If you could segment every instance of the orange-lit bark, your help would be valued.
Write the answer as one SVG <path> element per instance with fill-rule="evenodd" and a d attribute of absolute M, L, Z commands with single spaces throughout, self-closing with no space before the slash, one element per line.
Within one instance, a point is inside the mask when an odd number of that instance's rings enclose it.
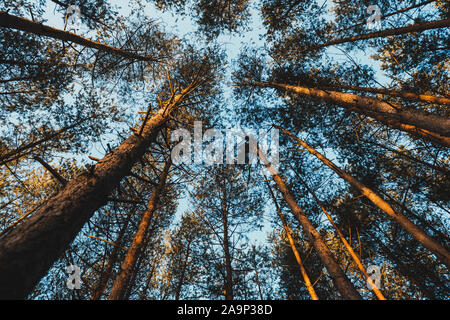
<path fill-rule="evenodd" d="M 191 237 L 190 239 L 189 237 L 186 247 L 186 251 L 184 260 L 183 260 L 181 273 L 178 284 L 177 284 L 175 292 L 175 300 L 179 300 L 184 282 L 186 274 L 186 271 L 190 254 L 190 249 L 192 241 Z"/>
<path fill-rule="evenodd" d="M 375 192 L 359 181 L 339 168 L 316 150 L 287 130 L 275 125 L 275 127 L 279 129 L 284 133 L 289 136 L 324 163 L 326 165 L 334 171 L 342 178 L 358 190 L 380 209 L 386 213 L 391 218 L 398 223 L 418 241 L 425 247 L 429 249 L 450 268 L 450 253 L 439 243 L 426 234 L 426 233 L 412 222 L 404 215 L 400 212 L 395 211 L 392 206 L 383 199 Z"/>
<path fill-rule="evenodd" d="M 354 111 L 369 116 L 390 127 L 410 133 L 414 136 L 426 139 L 450 148 L 450 119 L 433 115 L 430 115 L 420 111 L 408 109 L 398 105 L 388 103 L 374 98 L 336 91 L 327 91 L 319 89 L 277 83 L 255 82 L 250 82 L 256 85 L 262 87 L 278 88 L 312 98 L 325 102 L 337 104 L 351 111 Z"/>
<path fill-rule="evenodd" d="M 277 202 L 269 183 L 267 183 L 268 188 L 274 203 L 276 209 L 281 221 L 282 221 L 283 227 L 288 238 L 291 249 L 292 250 L 300 269 L 300 271 L 304 280 L 305 285 L 308 291 L 311 296 L 312 300 L 319 300 L 319 299 L 316 293 L 308 275 L 302 261 L 299 253 L 295 245 L 295 242 L 291 234 L 291 231 Z"/>
<path fill-rule="evenodd" d="M 400 97 L 409 100 L 430 103 L 446 105 L 450 105 L 450 99 L 448 98 L 431 95 L 423 94 L 417 94 L 415 93 L 402 91 L 385 89 L 381 88 L 375 88 L 355 86 L 347 85 L 340 85 L 342 86 L 331 87 L 329 88 L 338 89 L 343 89 L 362 92 L 367 92 L 371 93 L 387 95 L 396 97 Z M 323 89 L 330 89 L 328 88 L 320 88 Z"/>
<path fill-rule="evenodd" d="M 367 272 L 365 268 L 360 259 L 346 239 L 343 234 L 330 215 L 316 195 L 302 179 L 298 177 L 299 178 L 320 207 L 322 211 L 326 216 L 329 221 L 335 230 L 339 237 L 342 242 L 352 258 L 360 271 L 368 282 L 371 284 L 372 290 L 376 296 L 380 300 L 386 300 L 386 299 L 381 292 L 375 285 L 375 284 L 370 276 Z"/>
<path fill-rule="evenodd" d="M 105 24 L 101 21 L 92 16 L 87 14 L 83 12 L 79 12 L 90 19 L 95 22 L 101 24 L 105 26 L 108 26 Z M 58 5 L 67 9 L 69 6 L 70 5 L 57 0 L 50 0 L 53 2 Z"/>
<path fill-rule="evenodd" d="M 111 300 L 119 300 L 123 299 L 131 277 L 132 275 L 132 271 L 135 265 L 139 255 L 142 251 L 143 244 L 146 237 L 148 228 L 151 220 L 158 205 L 160 196 L 164 189 L 171 165 L 170 157 L 169 157 L 160 176 L 158 186 L 153 191 L 148 203 L 147 208 L 143 215 L 137 231 L 134 237 L 126 256 L 116 277 L 108 299 Z"/>
<path fill-rule="evenodd" d="M 82 45 L 82 46 L 96 49 L 105 52 L 121 56 L 130 59 L 145 61 L 158 61 L 153 57 L 148 57 L 137 54 L 118 48 L 87 39 L 70 32 L 53 28 L 24 18 L 14 16 L 0 10 L 0 27 L 2 27 L 19 30 L 32 33 L 38 35 L 71 42 Z"/>
<path fill-rule="evenodd" d="M 294 216 L 299 222 L 323 264 L 326 268 L 332 280 L 338 291 L 344 299 L 354 300 L 358 300 L 362 299 L 360 295 L 343 271 L 339 265 L 335 260 L 332 254 L 320 235 L 306 215 L 296 202 L 295 198 L 290 190 L 286 185 L 271 163 L 268 162 L 265 154 L 258 148 L 256 152 L 261 161 L 269 171 L 282 194 L 284 199 L 290 208 Z"/>
<path fill-rule="evenodd" d="M 426 284 L 422 281 L 418 279 L 414 273 L 414 270 L 404 264 L 395 252 L 392 252 L 392 249 L 386 246 L 383 242 L 378 239 L 375 239 L 377 243 L 380 247 L 382 253 L 395 264 L 395 266 L 399 271 L 401 275 L 407 278 L 411 285 L 415 287 L 424 294 L 424 296 L 431 300 L 437 300 L 436 294 L 432 289 L 428 288 Z"/>
<path fill-rule="evenodd" d="M 171 115 L 182 101 L 194 90 L 198 84 L 193 83 L 177 94 L 163 105 L 147 122 L 146 127 L 140 136 L 133 134 L 87 171 L 81 173 L 71 180 L 55 195 L 49 199 L 30 216 L 13 229 L 9 229 L 0 235 L 0 299 L 24 299 L 56 260 L 68 247 L 83 226 L 91 217 L 96 210 L 106 204 L 109 195 L 125 176 L 129 174 L 133 165 L 143 156 Z"/>

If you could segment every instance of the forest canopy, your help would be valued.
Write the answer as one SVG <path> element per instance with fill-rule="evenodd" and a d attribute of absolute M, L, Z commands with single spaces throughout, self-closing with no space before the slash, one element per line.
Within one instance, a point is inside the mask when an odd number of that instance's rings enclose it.
<path fill-rule="evenodd" d="M 443 0 L 345 0 L 131 0 L 5 0 L 0 5 L 0 299 L 67 300 L 447 300 L 450 295 L 449 279 L 450 255 L 450 82 L 450 2 Z"/>

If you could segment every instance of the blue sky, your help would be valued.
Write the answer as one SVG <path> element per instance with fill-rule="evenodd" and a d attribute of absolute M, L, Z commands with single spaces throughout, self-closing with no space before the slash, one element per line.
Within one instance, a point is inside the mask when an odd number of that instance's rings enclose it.
<path fill-rule="evenodd" d="M 265 31 L 258 9 L 254 4 L 251 8 L 251 15 L 250 30 L 236 34 L 226 34 L 219 36 L 218 41 L 226 51 L 230 68 L 228 68 L 226 83 L 229 83 L 231 76 L 231 62 L 237 58 L 242 47 L 250 43 L 254 46 L 262 48 L 265 44 L 263 36 Z M 145 13 L 156 21 L 167 32 L 175 35 L 181 38 L 193 39 L 196 27 L 188 16 L 178 16 L 168 12 L 162 12 L 156 8 L 152 3 L 146 3 Z M 44 17 L 47 21 L 46 24 L 56 28 L 63 29 L 65 20 L 63 15 L 56 12 L 55 8 L 55 4 L 49 1 L 47 9 Z M 89 154 L 80 156 L 70 155 L 65 155 L 65 157 L 75 157 L 83 162 L 93 162 L 87 158 L 90 155 L 100 158 L 104 156 L 104 151 L 101 143 L 93 144 Z M 265 242 L 267 232 L 272 230 L 269 223 L 265 223 L 265 226 L 262 231 L 256 231 L 249 235 L 252 241 Z M 176 221 L 179 220 L 180 215 L 190 209 L 190 202 L 188 196 L 180 200 L 177 212 L 177 217 Z M 120 7 L 119 14 L 125 16 L 129 16 L 131 9 L 128 2 L 126 5 L 123 1 L 109 1 L 114 6 Z M 330 55 L 337 61 L 346 61 L 348 60 L 342 52 L 335 48 L 329 48 L 326 52 Z M 366 54 L 361 53 L 353 57 L 359 63 L 375 65 Z M 231 108 L 231 86 L 225 86 L 225 94 L 226 102 Z M 89 37 L 94 35 L 82 26 L 81 31 L 77 33 Z M 116 137 L 107 135 L 102 138 L 103 145 Z M 265 216 L 269 215 L 274 208 L 270 202 L 265 211 Z M 332 150 L 328 150 L 328 157 L 334 158 Z M 378 80 L 383 81 L 382 76 Z M 378 76 L 382 73 L 378 71 Z M 67 97 L 68 101 L 72 98 Z"/>
<path fill-rule="evenodd" d="M 227 34 L 219 36 L 218 41 L 225 49 L 228 57 L 229 66 L 227 76 L 226 83 L 230 82 L 231 70 L 231 61 L 237 58 L 243 46 L 250 43 L 258 47 L 263 47 L 265 43 L 261 39 L 265 32 L 259 12 L 255 6 L 251 6 L 251 30 L 235 34 Z M 166 32 L 171 33 L 181 38 L 193 39 L 193 34 L 196 28 L 188 16 L 177 16 L 167 12 L 162 12 L 156 8 L 152 3 L 146 3 L 145 13 L 156 21 Z M 376 80 L 384 85 L 387 84 L 387 79 L 379 68 L 379 64 L 372 60 L 370 56 L 373 52 L 363 52 L 359 51 L 349 53 L 354 60 L 361 65 L 367 64 L 373 67 L 376 72 Z M 62 29 L 64 26 L 64 17 L 54 10 L 55 4 L 49 1 L 47 10 L 44 18 L 48 20 L 45 24 Z M 327 55 L 332 57 L 336 61 L 349 61 L 342 51 L 335 47 L 326 48 Z M 131 10 L 128 2 L 114 0 L 109 2 L 114 6 L 120 7 L 119 14 L 124 16 L 128 16 Z M 105 154 L 102 145 L 98 143 L 92 145 L 92 149 L 89 154 L 100 158 Z M 256 240 L 264 241 L 266 232 L 271 230 L 270 226 L 266 223 L 267 227 L 261 232 L 257 232 L 250 237 Z M 186 198 L 180 201 L 177 216 L 189 209 L 189 200 Z M 226 102 L 231 108 L 231 86 L 225 86 L 225 94 Z M 321 150 L 326 156 L 335 161 L 335 155 L 332 150 Z M 102 137 L 103 145 L 110 140 L 116 138 L 111 136 Z M 84 161 L 91 162 L 87 157 L 89 155 L 85 155 L 77 158 Z M 266 210 L 273 210 L 272 205 L 269 205 Z M 84 34 L 89 37 L 92 33 L 88 32 Z M 66 155 L 70 157 L 75 155 Z M 329 18 L 332 19 L 331 13 Z M 328 0 L 328 4 L 332 3 Z"/>
<path fill-rule="evenodd" d="M 252 7 L 252 20 L 251 22 L 252 30 L 236 35 L 227 34 L 219 36 L 218 41 L 225 48 L 230 66 L 233 59 L 236 59 L 241 49 L 244 45 L 252 42 L 259 46 L 263 46 L 264 42 L 260 39 L 260 35 L 264 34 L 264 29 L 259 18 L 259 13 Z M 145 12 L 149 17 L 155 19 L 158 24 L 168 33 L 174 34 L 180 38 L 192 39 L 196 28 L 189 17 L 175 16 L 168 12 L 162 12 L 156 9 L 152 3 L 146 3 Z M 48 6 L 43 18 L 47 20 L 45 24 L 56 28 L 63 29 L 65 20 L 63 15 L 54 10 L 55 4 L 48 1 Z M 89 154 L 77 157 L 81 161 L 90 163 L 92 161 L 88 159 L 88 155 L 100 158 L 104 156 L 104 150 L 100 143 L 93 144 Z M 175 221 L 179 220 L 180 215 L 190 209 L 189 197 L 185 197 L 180 200 Z M 119 14 L 127 17 L 132 9 L 120 1 L 110 1 L 111 5 L 120 7 Z M 271 229 L 268 228 L 262 232 L 257 232 L 250 237 L 253 239 L 265 240 L 265 233 Z M 86 36 L 92 36 L 92 32 L 86 29 L 83 25 L 78 34 Z M 229 102 L 231 98 L 231 88 L 225 89 L 225 97 Z M 104 146 L 107 140 L 116 138 L 110 136 L 106 136 L 102 138 Z M 228 68 L 227 81 L 230 81 L 231 72 L 231 68 Z M 65 157 L 75 157 L 75 155 L 65 155 Z M 68 101 L 72 98 L 67 97 Z M 229 105 L 232 105 L 230 101 Z"/>

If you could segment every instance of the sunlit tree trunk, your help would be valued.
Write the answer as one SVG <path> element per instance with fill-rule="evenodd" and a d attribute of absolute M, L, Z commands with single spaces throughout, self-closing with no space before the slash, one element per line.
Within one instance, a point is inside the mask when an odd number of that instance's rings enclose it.
<path fill-rule="evenodd" d="M 285 219 L 283 214 L 280 209 L 277 202 L 269 183 L 267 183 L 268 188 L 274 203 L 276 209 L 284 228 L 286 234 L 288 238 L 291 249 L 292 250 L 300 269 L 300 271 L 304 280 L 305 285 L 313 301 L 314 300 L 319 300 L 319 299 L 316 293 L 308 275 L 302 261 L 299 253 L 295 245 L 295 242 L 291 234 L 291 231 Z"/>
<path fill-rule="evenodd" d="M 371 93 L 387 95 L 395 97 L 399 97 L 408 100 L 417 101 L 426 103 L 430 103 L 446 105 L 450 105 L 450 99 L 448 98 L 431 95 L 423 94 L 419 94 L 415 93 L 396 90 L 392 90 L 380 88 L 376 88 L 364 87 L 348 85 L 339 85 L 341 86 L 336 86 L 325 88 L 319 88 L 324 90 L 331 89 L 343 89 L 362 92 L 367 92 Z"/>
<path fill-rule="evenodd" d="M 418 241 L 425 247 L 431 250 L 445 264 L 450 268 L 450 253 L 439 243 L 426 234 L 426 233 L 407 218 L 406 216 L 399 212 L 394 210 L 391 205 L 384 200 L 375 192 L 362 183 L 339 168 L 333 163 L 306 143 L 287 130 L 277 126 L 275 126 L 298 143 L 315 156 L 350 184 L 357 189 L 365 196 L 376 206 L 384 212 L 391 218 L 398 223 Z"/>
<path fill-rule="evenodd" d="M 59 173 L 56 169 L 55 169 L 43 159 L 42 158 L 38 156 L 34 156 L 33 158 L 41 164 L 42 164 L 44 168 L 48 171 L 57 182 L 64 186 L 67 182 Z"/>
<path fill-rule="evenodd" d="M 295 198 L 290 190 L 275 169 L 272 164 L 268 162 L 265 154 L 258 148 L 256 152 L 261 161 L 269 171 L 282 194 L 284 199 L 290 208 L 294 216 L 302 226 L 303 230 L 313 246 L 323 264 L 326 268 L 334 284 L 338 291 L 344 299 L 355 300 L 363 299 L 335 260 L 332 254 L 320 235 L 306 215 L 296 202 Z"/>
<path fill-rule="evenodd" d="M 132 277 L 132 272 L 140 253 L 142 252 L 144 240 L 145 240 L 150 222 L 158 205 L 161 194 L 164 189 L 171 165 L 170 157 L 166 162 L 166 163 L 159 179 L 158 186 L 153 191 L 146 210 L 143 215 L 137 231 L 129 248 L 126 256 L 116 277 L 108 299 L 111 300 L 120 300 L 124 298 L 124 295 Z"/>
<path fill-rule="evenodd" d="M 176 108 L 195 87 L 194 83 L 187 88 L 182 90 L 166 103 L 147 122 L 141 135 L 133 134 L 120 145 L 87 171 L 80 174 L 71 180 L 54 196 L 48 200 L 30 217 L 14 228 L 0 235 L 0 299 L 21 299 L 25 298 L 58 257 L 65 251 L 86 222 L 90 219 L 94 212 L 105 204 L 110 193 L 120 182 L 122 178 L 129 174 L 132 167 L 144 154 Z"/>
<path fill-rule="evenodd" d="M 277 83 L 255 82 L 249 82 L 258 86 L 282 89 L 308 97 L 329 103 L 337 104 L 351 111 L 354 111 L 369 116 L 390 127 L 410 133 L 414 136 L 426 139 L 450 148 L 450 119 L 433 115 L 426 114 L 420 111 L 408 109 L 401 106 L 385 102 L 374 98 L 336 91 L 327 91 L 319 89 Z"/>
<path fill-rule="evenodd" d="M 381 292 L 376 286 L 369 274 L 367 273 L 366 269 L 362 263 L 360 259 L 346 239 L 343 234 L 321 202 L 317 197 L 314 191 L 309 188 L 305 181 L 298 177 L 301 181 L 308 191 L 313 197 L 333 227 L 347 250 L 365 279 L 371 286 L 374 293 L 379 300 L 386 300 L 386 299 Z"/>
<path fill-rule="evenodd" d="M 70 32 L 53 28 L 24 18 L 14 16 L 0 10 L 0 27 L 3 27 L 27 32 L 42 36 L 50 37 L 56 39 L 67 41 L 82 45 L 82 46 L 96 49 L 105 52 L 121 56 L 130 59 L 145 61 L 157 61 L 157 59 L 153 57 L 147 57 L 140 55 L 118 48 L 87 39 Z"/>

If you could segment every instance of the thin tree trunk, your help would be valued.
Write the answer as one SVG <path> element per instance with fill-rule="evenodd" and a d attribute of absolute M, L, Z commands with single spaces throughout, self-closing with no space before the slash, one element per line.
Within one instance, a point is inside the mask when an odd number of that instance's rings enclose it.
<path fill-rule="evenodd" d="M 374 98 L 336 91 L 327 91 L 319 89 L 284 84 L 260 82 L 249 82 L 252 84 L 262 87 L 266 87 L 282 89 L 329 103 L 338 104 L 350 111 L 354 111 L 374 118 L 380 122 L 389 126 L 409 133 L 417 137 L 423 138 L 445 146 L 450 147 L 450 119 L 433 115 L 426 114 L 420 111 L 407 109 L 401 106 L 384 102 Z"/>
<path fill-rule="evenodd" d="M 131 272 L 131 276 L 128 281 L 126 285 L 125 293 L 124 294 L 122 300 L 130 300 L 130 297 L 133 292 L 133 289 L 135 285 L 138 274 L 144 260 L 144 255 L 143 257 L 142 251 L 139 251 L 138 256 L 138 258 Z M 144 249 L 146 248 L 149 241 L 148 236 L 144 243 L 142 247 Z"/>
<path fill-rule="evenodd" d="M 394 210 L 389 203 L 384 200 L 375 192 L 362 183 L 339 168 L 329 160 L 306 143 L 287 130 L 277 126 L 275 126 L 302 146 L 326 165 L 338 174 L 342 178 L 358 190 L 365 196 L 376 206 L 387 214 L 391 218 L 398 223 L 418 241 L 425 247 L 429 249 L 448 267 L 450 267 L 450 253 L 439 243 L 433 239 L 401 213 Z"/>
<path fill-rule="evenodd" d="M 432 164 L 417 158 L 409 155 L 405 153 L 388 147 L 382 144 L 377 143 L 373 141 L 365 140 L 360 140 L 360 141 L 374 145 L 383 149 L 389 152 L 395 153 L 396 154 L 401 157 L 405 158 L 409 160 L 417 163 L 422 164 L 430 168 L 435 170 L 447 175 L 450 175 L 450 170 L 446 169 L 446 168 L 435 165 Z"/>
<path fill-rule="evenodd" d="M 186 255 L 182 266 L 182 270 L 179 282 L 176 288 L 175 296 L 175 300 L 179 300 L 181 292 L 184 282 L 185 275 L 188 263 L 190 252 L 191 239 L 189 239 L 186 248 Z"/>
<path fill-rule="evenodd" d="M 73 33 L 66 31 L 57 29 L 23 18 L 14 16 L 0 10 L 0 27 L 2 27 L 24 31 L 38 35 L 75 43 L 87 47 L 97 49 L 101 51 L 121 56 L 129 59 L 133 59 L 143 61 L 157 61 L 157 59 L 153 57 L 148 57 L 137 54 L 118 48 L 87 39 Z"/>
<path fill-rule="evenodd" d="M 99 20 L 83 12 L 79 12 L 82 14 L 93 21 L 102 25 L 108 27 L 108 26 Z M 60 1 L 56 0 L 50 0 L 53 2 L 58 5 L 67 9 L 69 6 L 69 5 Z"/>
<path fill-rule="evenodd" d="M 233 285 L 233 280 L 232 275 L 233 271 L 231 263 L 231 258 L 229 244 L 228 220 L 228 216 L 226 202 L 226 189 L 225 184 L 222 188 L 223 193 L 222 206 L 222 219 L 224 231 L 223 239 L 223 243 L 225 259 L 226 276 L 225 283 L 225 300 L 234 300 Z"/>
<path fill-rule="evenodd" d="M 323 264 L 326 268 L 334 284 L 338 291 L 344 299 L 355 300 L 361 300 L 362 298 L 358 292 L 342 270 L 323 240 L 320 235 L 306 215 L 298 205 L 292 193 L 276 170 L 268 161 L 266 157 L 259 148 L 256 151 L 261 161 L 269 171 L 282 194 L 284 199 L 290 208 L 294 216 L 299 222 L 314 248 Z"/>
<path fill-rule="evenodd" d="M 28 76 L 17 77 L 6 79 L 0 79 L 0 83 L 17 82 L 19 81 L 34 80 L 34 81 L 44 79 L 44 77 L 42 74 L 38 74 L 40 75 Z"/>
<path fill-rule="evenodd" d="M 62 177 L 58 172 L 58 171 L 53 168 L 44 160 L 40 157 L 38 156 L 34 156 L 34 159 L 43 165 L 45 169 L 47 169 L 55 179 L 57 181 L 63 186 L 67 184 L 67 180 Z"/>
<path fill-rule="evenodd" d="M 164 189 L 171 165 L 170 156 L 165 165 L 162 173 L 160 177 L 158 185 L 153 191 L 146 210 L 143 215 L 137 231 L 131 245 L 116 277 L 108 299 L 111 300 L 120 300 L 124 298 L 127 286 L 132 275 L 132 271 L 135 265 L 147 234 L 148 227 L 156 209 L 161 195 Z"/>
<path fill-rule="evenodd" d="M 153 277 L 155 270 L 155 265 L 154 263 L 151 267 L 150 271 L 147 275 L 147 279 L 144 287 L 142 291 L 141 289 L 140 295 L 140 299 L 143 300 L 148 300 L 147 295 L 150 285 L 150 283 Z"/>
<path fill-rule="evenodd" d="M 102 274 L 98 283 L 93 290 L 90 299 L 93 300 L 99 300 L 102 295 L 103 295 L 107 285 L 112 273 L 112 270 L 117 259 L 120 251 L 121 250 L 120 246 L 124 236 L 129 223 L 132 217 L 131 213 L 127 217 L 122 227 L 119 232 L 119 233 L 115 242 L 116 246 L 113 247 L 111 254 L 108 258 L 108 262 L 105 270 Z"/>
<path fill-rule="evenodd" d="M 264 300 L 261 287 L 259 276 L 259 274 L 256 267 L 255 266 L 254 272 L 255 270 L 255 280 L 257 284 L 258 291 L 260 299 L 260 300 Z"/>
<path fill-rule="evenodd" d="M 333 86 L 324 88 L 320 88 L 324 90 L 331 89 L 342 89 L 363 92 L 367 92 L 371 93 L 387 95 L 396 97 L 400 97 L 409 100 L 416 101 L 428 103 L 432 103 L 446 105 L 450 105 L 450 99 L 448 98 L 431 95 L 424 94 L 420 94 L 396 90 L 392 90 L 381 88 L 376 88 L 364 87 L 348 85 L 342 85 L 338 86 Z"/>
<path fill-rule="evenodd" d="M 408 267 L 403 264 L 401 260 L 397 256 L 397 255 L 392 253 L 391 250 L 379 241 L 377 241 L 378 245 L 381 247 L 381 251 L 385 253 L 388 259 L 395 263 L 398 269 L 399 273 L 408 279 L 412 286 L 415 286 L 420 291 L 428 298 L 433 300 L 437 299 L 433 291 L 428 288 L 421 280 L 416 279 L 416 276 L 412 273 Z"/>
<path fill-rule="evenodd" d="M 69 130 L 76 127 L 88 119 L 83 119 L 69 126 L 65 127 L 50 134 L 48 136 L 38 140 L 21 146 L 3 155 L 0 155 L 0 165 L 2 165 L 10 161 L 11 157 L 12 157 L 24 151 L 35 147 L 54 138 L 68 130 Z"/>
<path fill-rule="evenodd" d="M 382 20 L 388 17 L 414 9 L 419 7 L 424 6 L 431 3 L 437 1 L 435 0 L 428 0 L 421 3 L 416 4 L 409 7 L 392 12 L 382 16 L 381 17 L 380 19 Z M 359 23 L 345 28 L 346 29 L 337 30 L 336 33 L 339 33 L 353 28 L 359 26 L 363 25 L 367 23 L 367 19 L 368 18 L 364 17 L 362 22 Z"/>
<path fill-rule="evenodd" d="M 23 61 L 7 60 L 0 58 L 0 64 L 6 64 L 24 66 L 38 66 L 42 68 L 43 67 L 48 66 L 48 64 L 32 62 Z"/>
<path fill-rule="evenodd" d="M 371 286 L 374 293 L 379 300 L 386 300 L 386 299 L 381 292 L 375 285 L 375 284 L 370 276 L 367 272 L 359 257 L 355 252 L 338 227 L 333 220 L 331 216 L 325 208 L 322 203 L 317 197 L 315 193 L 310 189 L 306 182 L 297 175 L 297 176 L 313 197 L 317 203 L 320 207 L 322 211 L 326 216 L 338 235 L 347 250 L 365 279 Z"/>
<path fill-rule="evenodd" d="M 277 201 L 273 192 L 268 182 L 266 182 L 270 193 L 274 203 L 276 209 L 281 221 L 282 221 L 283 227 L 288 238 L 291 248 L 299 266 L 305 285 L 313 301 L 314 300 L 319 300 L 319 299 L 316 293 L 308 275 L 302 261 L 299 253 L 295 245 L 295 242 L 291 234 L 291 231 L 286 221 L 282 212 L 278 205 Z"/>
<path fill-rule="evenodd" d="M 311 50 L 318 49 L 329 46 L 334 45 L 362 40 L 372 39 L 376 38 L 392 36 L 406 34 L 416 32 L 422 32 L 428 30 L 441 28 L 450 27 L 450 18 L 442 20 L 423 22 L 410 25 L 403 27 L 383 30 L 355 36 L 346 38 L 339 39 L 328 41 L 322 44 L 318 45 L 313 45 L 306 50 Z"/>
<path fill-rule="evenodd" d="M 160 110 L 156 112 L 148 122 L 141 136 L 133 134 L 119 146 L 86 172 L 80 174 L 67 183 L 65 187 L 43 205 L 30 217 L 10 231 L 0 234 L 0 299 L 24 299 L 55 261 L 67 248 L 86 222 L 90 219 L 94 212 L 105 204 L 108 196 L 120 182 L 122 178 L 129 174 L 132 167 L 144 154 L 181 101 L 195 89 L 196 83 L 192 84 L 169 100 Z"/>

